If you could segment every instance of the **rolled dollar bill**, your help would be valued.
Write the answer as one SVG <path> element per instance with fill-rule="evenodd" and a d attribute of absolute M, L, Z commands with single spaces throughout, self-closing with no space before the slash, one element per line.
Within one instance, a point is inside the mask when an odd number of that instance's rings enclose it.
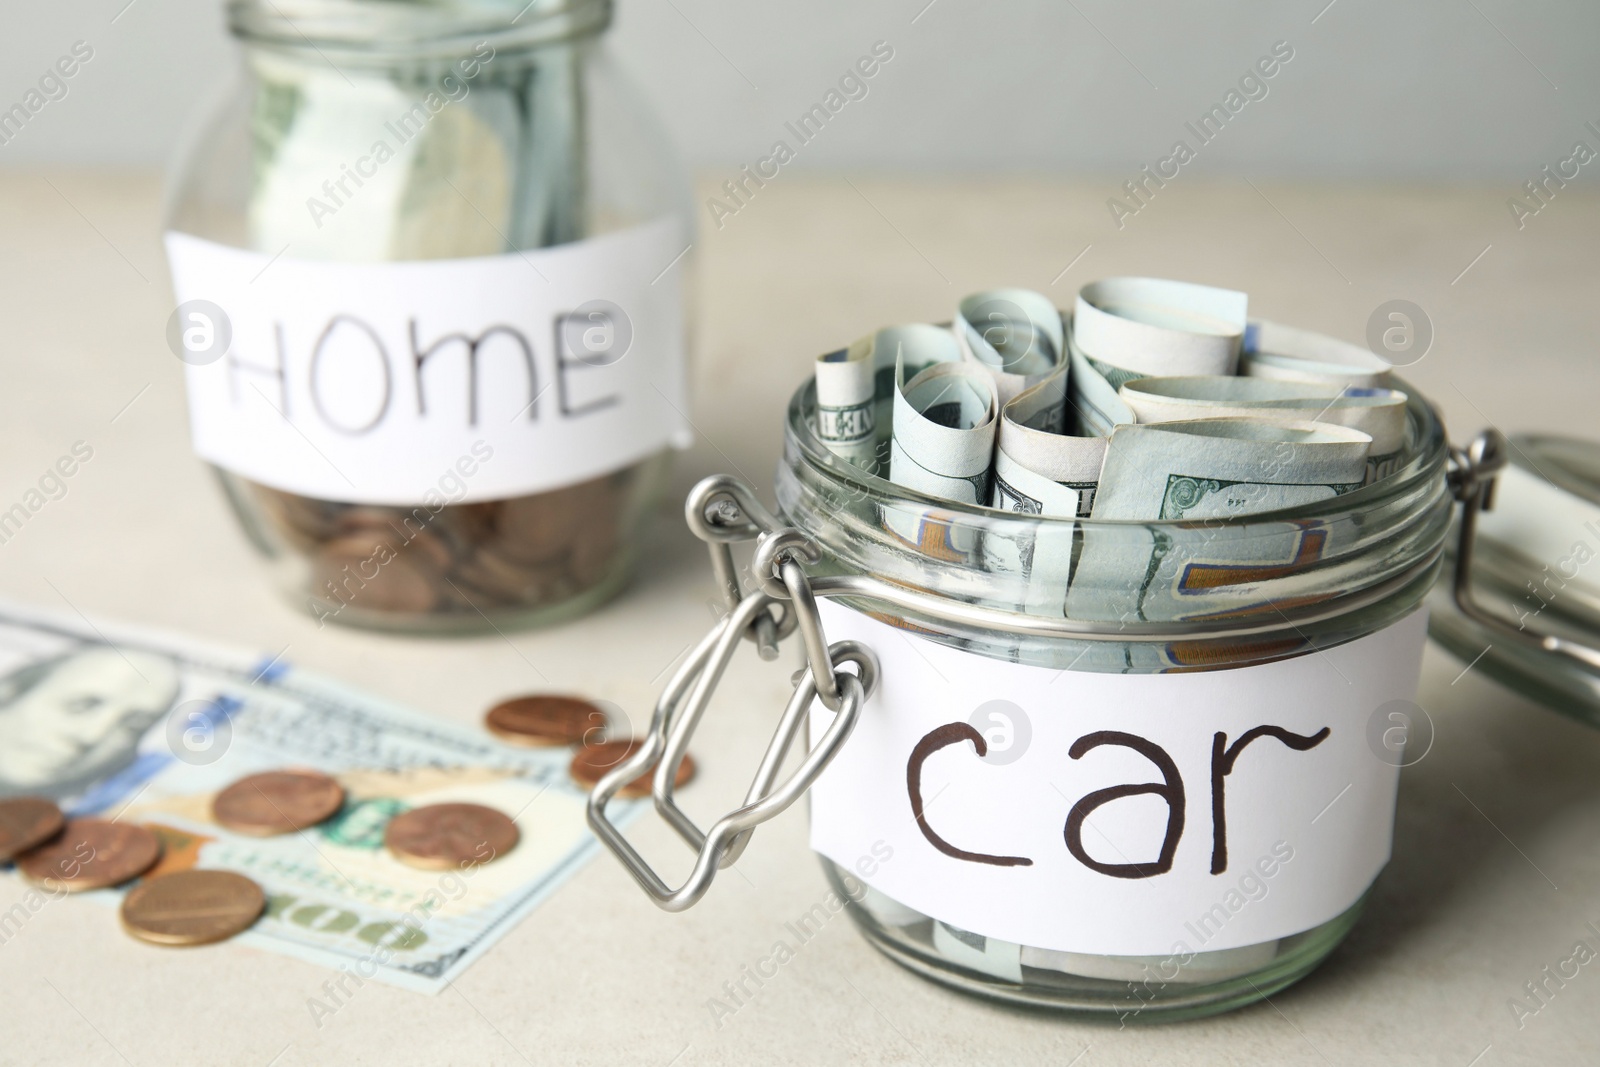
<path fill-rule="evenodd" d="M 1118 392 L 1141 424 L 1225 417 L 1256 417 L 1275 421 L 1328 423 L 1356 429 L 1372 437 L 1365 480 L 1371 482 L 1393 470 L 1405 442 L 1407 394 L 1394 389 L 1344 386 L 1322 382 L 1264 378 L 1186 376 L 1137 379 L 1125 383 Z"/>
<path fill-rule="evenodd" d="M 251 60 L 260 84 L 252 115 L 256 185 L 248 207 L 252 246 L 265 252 L 291 245 L 300 258 L 372 261 L 389 258 L 418 140 L 399 145 L 391 134 L 387 162 L 351 197 L 341 197 L 335 185 L 350 162 L 350 149 L 375 144 L 387 123 L 403 113 L 409 101 L 387 78 L 359 77 L 351 86 L 332 71 L 311 71 L 264 54 Z"/>
<path fill-rule="evenodd" d="M 814 362 L 817 412 L 815 430 L 831 451 L 870 472 L 876 473 L 878 448 L 877 417 L 880 402 L 890 399 L 893 392 L 896 363 L 901 356 L 913 372 L 933 363 L 958 361 L 962 356 L 950 331 L 936 326 L 917 324 L 885 328 L 855 341 L 849 347 L 824 354 Z"/>
<path fill-rule="evenodd" d="M 1021 958 L 1022 946 L 963 930 L 946 923 L 935 921 L 931 927 L 933 947 L 941 956 L 966 968 L 990 975 L 1012 983 L 1021 983 Z"/>
<path fill-rule="evenodd" d="M 252 114 L 256 182 L 248 209 L 252 246 L 276 254 L 288 249 L 294 258 L 360 262 L 488 255 L 505 251 L 507 234 L 518 227 L 513 176 L 520 144 L 518 109 L 510 91 L 485 84 L 457 89 L 459 98 L 450 103 L 430 83 L 409 84 L 398 72 L 354 73 L 353 80 L 335 72 L 316 70 L 263 53 L 252 53 L 251 62 L 260 83 Z M 363 176 L 351 170 L 359 158 L 370 163 Z"/>
<path fill-rule="evenodd" d="M 1055 517 L 1088 517 L 1104 457 L 1104 439 L 1072 437 L 1062 433 L 1068 376 L 1061 372 L 1023 392 L 1003 407 L 994 460 L 995 478 L 991 506 L 1005 510 Z"/>
<path fill-rule="evenodd" d="M 1234 375 L 1246 325 L 1247 295 L 1241 292 L 1183 282 L 1146 278 L 1114 278 L 1087 284 L 1077 296 L 1069 339 L 1073 407 L 1080 435 L 1109 435 L 1114 426 L 1134 422 L 1134 415 L 1116 393 L 1124 382 L 1141 377 L 1189 375 Z"/>
<path fill-rule="evenodd" d="M 1318 382 L 1371 388 L 1386 386 L 1392 366 L 1365 348 L 1310 331 L 1262 320 L 1252 320 L 1248 325 L 1240 352 L 1239 372 L 1241 376 L 1305 382 Z"/>
<path fill-rule="evenodd" d="M 989 502 L 991 471 L 998 419 L 997 390 L 991 372 L 971 362 L 952 361 L 933 363 L 907 381 L 904 355 L 897 361 L 890 471 L 891 481 L 923 493 L 959 503 L 976 504 Z"/>
<path fill-rule="evenodd" d="M 1094 519 L 1205 521 L 1264 513 L 1318 502 L 1360 488 L 1371 438 L 1351 428 L 1315 423 L 1280 423 L 1248 418 L 1216 419 L 1118 427 L 1110 440 L 1094 511 Z M 1074 618 L 1141 621 L 1197 618 L 1269 611 L 1274 604 L 1292 601 L 1302 590 L 1300 575 L 1330 552 L 1332 532 L 1311 524 L 1286 522 L 1247 537 L 1220 536 L 1199 546 L 1179 547 L 1156 526 L 1108 527 L 1090 524 L 1065 601 L 1067 614 Z"/>
<path fill-rule="evenodd" d="M 960 302 L 952 328 L 965 358 L 984 365 L 995 377 L 1000 405 L 1004 406 L 1023 391 L 1037 385 L 1066 365 L 1065 332 L 1060 312 L 1049 298 L 1028 289 L 995 289 L 972 294 Z"/>
<path fill-rule="evenodd" d="M 1104 956 L 1035 948 L 1023 946 L 1020 953 L 1021 966 L 1110 981 L 1132 983 L 1210 983 L 1251 973 L 1271 962 L 1277 954 L 1279 942 L 1275 940 L 1237 948 L 1195 952 L 1164 956 Z"/>
<path fill-rule="evenodd" d="M 1067 376 L 1063 370 L 1020 394 L 1003 408 L 994 461 L 994 485 L 991 506 L 1004 510 L 1048 517 L 1077 518 L 1089 516 L 1104 454 L 1104 439 L 1071 437 L 1062 432 Z M 1019 607 L 1030 614 L 1061 614 L 1074 556 L 1075 526 L 994 530 L 984 539 L 983 548 L 990 567 L 1027 576 L 1025 594 Z"/>
<path fill-rule="evenodd" d="M 1117 427 L 1109 442 L 1093 517 L 1142 521 L 1229 518 L 1306 505 L 1354 490 L 1363 484 L 1372 438 L 1358 430 L 1322 423 L 1275 422 L 1249 418 L 1219 418 Z"/>
<path fill-rule="evenodd" d="M 830 451 L 866 471 L 875 473 L 877 406 L 874 390 L 873 362 L 871 358 L 874 336 L 855 341 L 850 347 L 818 356 L 814 371 L 816 398 L 816 432 Z"/>
<path fill-rule="evenodd" d="M 1233 375 L 1246 325 L 1247 293 L 1166 279 L 1122 277 L 1088 283 L 1079 292 L 1074 312 L 1073 341 L 1086 357 L 1103 366 L 1143 377 L 1186 373 Z"/>

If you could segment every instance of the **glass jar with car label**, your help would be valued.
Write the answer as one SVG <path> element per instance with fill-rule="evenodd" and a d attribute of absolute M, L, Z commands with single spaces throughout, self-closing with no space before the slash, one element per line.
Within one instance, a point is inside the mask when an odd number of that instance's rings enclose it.
<path fill-rule="evenodd" d="M 1441 571 L 1455 503 L 1477 508 L 1495 448 L 1486 437 L 1467 453 L 1451 449 L 1430 404 L 1366 349 L 1246 316 L 1244 294 L 1152 279 L 1110 279 L 1087 287 L 1066 313 L 1038 294 L 1004 289 L 965 299 L 950 325 L 890 327 L 822 358 L 788 405 L 773 511 L 739 478 L 706 478 L 689 497 L 687 522 L 707 544 L 728 611 L 668 682 L 644 746 L 591 796 L 590 824 L 655 902 L 672 912 L 694 905 L 761 823 L 808 795 L 811 847 L 872 946 L 926 978 L 999 1000 L 1140 1022 L 1211 1014 L 1269 996 L 1313 970 L 1349 932 L 1390 855 L 1397 789 L 1428 623 L 1422 604 Z M 676 806 L 671 779 L 729 661 L 748 640 L 770 657 L 787 634 L 798 634 L 803 670 L 743 803 L 705 829 Z M 682 883 L 669 885 L 606 817 L 608 797 L 653 766 L 655 805 L 697 857 Z M 805 731 L 809 750 L 784 778 L 786 758 Z M 743 574 L 732 548 L 755 542 Z"/>

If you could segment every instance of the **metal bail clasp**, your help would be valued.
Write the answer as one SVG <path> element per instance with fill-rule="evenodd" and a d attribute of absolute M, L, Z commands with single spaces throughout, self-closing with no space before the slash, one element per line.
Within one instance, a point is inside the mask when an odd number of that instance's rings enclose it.
<path fill-rule="evenodd" d="M 810 585 L 797 556 L 815 563 L 818 551 L 801 532 L 783 526 L 759 503 L 749 485 L 728 475 L 704 479 L 690 494 L 686 508 L 688 525 L 709 544 L 714 573 L 731 609 L 695 647 L 669 681 L 653 713 L 648 735 L 637 752 L 605 776 L 591 793 L 587 809 L 588 824 L 660 908 L 675 912 L 689 908 L 705 894 L 718 869 L 731 865 L 741 855 L 755 826 L 783 812 L 811 786 L 846 741 L 878 680 L 878 662 L 869 648 L 850 640 L 827 645 Z M 721 817 L 705 833 L 676 805 L 674 778 L 712 695 L 742 638 L 754 639 L 764 659 L 776 658 L 776 642 L 799 627 L 809 657 L 749 788 L 743 805 Z M 656 809 L 697 854 L 693 869 L 683 885 L 671 889 L 622 835 L 606 814 L 606 806 L 619 790 L 653 766 L 652 794 Z M 773 784 L 816 698 L 837 715 L 797 770 L 778 786 Z M 732 541 L 760 538 L 755 560 L 759 588 L 743 596 L 730 549 Z M 858 674 L 838 670 L 845 663 L 855 663 Z M 783 610 L 776 620 L 768 609 L 775 604 Z"/>
<path fill-rule="evenodd" d="M 756 539 L 779 531 L 783 526 L 760 502 L 748 483 L 731 475 L 715 475 L 703 479 L 693 487 L 685 502 L 685 520 L 691 531 L 708 545 L 714 578 L 723 596 L 725 609 L 731 613 L 742 602 L 743 594 L 731 548 L 733 542 Z M 777 642 L 795 630 L 795 617 L 789 610 L 776 622 L 764 609 L 744 636 L 756 642 L 760 658 L 770 661 L 778 657 Z"/>
<path fill-rule="evenodd" d="M 1450 479 L 1461 508 L 1452 591 L 1454 603 L 1464 616 L 1510 640 L 1551 653 L 1575 659 L 1592 669 L 1600 669 L 1600 650 L 1556 635 L 1533 632 L 1488 610 L 1476 601 L 1471 587 L 1471 574 L 1479 513 L 1493 508 L 1496 478 L 1507 464 L 1508 442 L 1500 432 L 1492 428 L 1482 431 L 1464 450 L 1452 449 L 1453 464 Z"/>

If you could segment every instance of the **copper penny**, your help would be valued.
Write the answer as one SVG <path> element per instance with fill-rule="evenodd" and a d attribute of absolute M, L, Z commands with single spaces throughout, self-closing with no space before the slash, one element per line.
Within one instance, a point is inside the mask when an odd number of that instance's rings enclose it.
<path fill-rule="evenodd" d="M 537 596 L 539 588 L 546 583 L 538 567 L 512 562 L 481 546 L 459 562 L 454 573 L 481 595 L 511 603 Z M 459 590 L 464 596 L 468 596 L 467 590 Z"/>
<path fill-rule="evenodd" d="M 220 825 L 234 832 L 252 836 L 271 836 L 304 829 L 319 824 L 338 812 L 344 801 L 344 790 L 333 778 L 315 771 L 303 770 L 285 770 L 254 774 L 239 780 L 218 793 L 212 803 L 212 815 Z"/>
<path fill-rule="evenodd" d="M 587 513 L 584 509 L 583 488 L 582 484 L 545 493 L 506 500 L 497 525 L 497 536 L 492 543 L 498 554 L 510 561 L 521 564 L 539 564 L 559 561 L 582 532 Z"/>
<path fill-rule="evenodd" d="M 430 563 L 426 553 L 409 551 L 404 541 L 392 531 L 374 533 L 369 531 L 339 537 L 320 546 L 313 560 L 312 585 L 318 596 L 333 596 L 362 610 L 406 614 L 424 614 L 434 610 L 440 598 L 437 568 Z"/>
<path fill-rule="evenodd" d="M 20 853 L 44 843 L 61 831 L 65 821 L 63 814 L 54 802 L 44 798 L 23 796 L 0 800 L 0 863 L 7 862 Z"/>
<path fill-rule="evenodd" d="M 248 877 L 229 871 L 193 869 L 148 880 L 129 892 L 121 905 L 121 918 L 125 931 L 139 939 L 161 945 L 200 945 L 228 939 L 252 925 L 265 909 L 265 896 L 260 886 Z"/>
<path fill-rule="evenodd" d="M 54 891 L 77 892 L 119 885 L 141 875 L 156 863 L 161 853 L 161 845 L 153 833 L 142 826 L 90 818 L 68 819 L 61 833 L 49 842 L 16 857 L 17 867 L 29 881 Z"/>
<path fill-rule="evenodd" d="M 644 743 L 639 739 L 625 739 L 586 745 L 575 754 L 569 768 L 570 775 L 582 785 L 592 788 L 614 768 L 632 756 Z M 655 767 L 650 768 L 616 793 L 617 797 L 634 798 L 650 795 Z M 694 778 L 696 768 L 692 756 L 686 753 L 674 776 L 674 786 L 680 788 Z"/>
<path fill-rule="evenodd" d="M 485 718 L 486 728 L 501 739 L 517 745 L 544 747 L 583 743 L 586 738 L 602 736 L 607 724 L 606 714 L 600 707 L 582 698 L 554 695 L 531 695 L 504 701 L 490 709 Z"/>
<path fill-rule="evenodd" d="M 416 808 L 397 816 L 388 823 L 384 836 L 385 845 L 399 861 L 413 867 L 436 870 L 456 869 L 492 861 L 514 848 L 520 839 L 520 833 L 511 818 L 494 809 L 470 803 L 442 803 Z"/>

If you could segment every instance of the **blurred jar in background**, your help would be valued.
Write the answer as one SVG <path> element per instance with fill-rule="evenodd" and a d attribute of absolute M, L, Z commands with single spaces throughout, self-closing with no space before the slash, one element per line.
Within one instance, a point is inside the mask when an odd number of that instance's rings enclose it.
<path fill-rule="evenodd" d="M 689 186 L 665 136 L 608 58 L 600 39 L 612 16 L 609 0 L 450 0 L 425 5 L 389 0 L 232 0 L 229 27 L 242 45 L 245 77 L 177 170 L 169 195 L 167 244 L 177 303 L 167 340 L 185 363 L 195 452 L 214 467 L 239 519 L 292 598 L 321 621 L 440 633 L 553 621 L 595 607 L 625 584 L 642 524 L 664 485 L 671 449 L 686 446 L 684 275 L 692 228 Z"/>

